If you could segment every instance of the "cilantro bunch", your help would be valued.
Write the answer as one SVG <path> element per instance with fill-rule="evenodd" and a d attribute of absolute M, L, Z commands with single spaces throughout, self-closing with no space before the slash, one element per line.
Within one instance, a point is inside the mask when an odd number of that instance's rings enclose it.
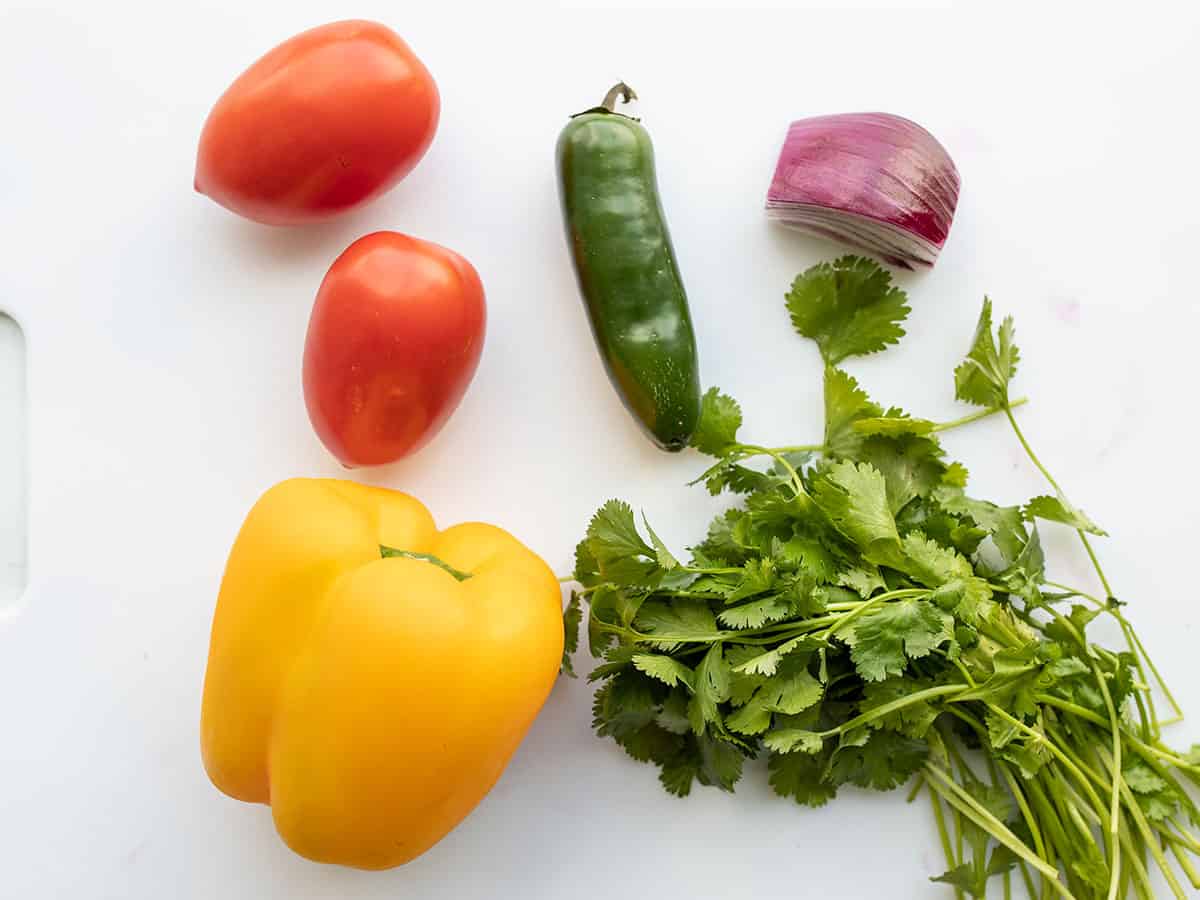
<path fill-rule="evenodd" d="M 1180 754 L 1163 745 L 1152 684 L 1178 709 L 1109 587 L 1088 537 L 1105 533 L 1068 499 L 1034 454 L 1014 417 L 1009 390 L 1019 359 L 1011 318 L 994 328 L 988 300 L 966 358 L 955 372 L 956 395 L 983 409 L 954 422 L 938 423 L 876 404 L 839 364 L 849 357 L 878 352 L 900 340 L 909 307 L 885 270 L 863 258 L 845 257 L 800 274 L 786 298 L 793 326 L 818 345 L 824 362 L 825 435 L 817 445 L 771 447 L 743 442 L 739 404 L 715 389 L 707 392 L 693 446 L 716 460 L 697 480 L 714 493 L 735 492 L 742 502 L 718 517 L 683 562 L 625 502 L 611 500 L 597 512 L 577 550 L 575 591 L 566 613 L 569 670 L 586 599 L 588 644 L 597 658 L 594 727 L 636 759 L 657 764 L 664 788 L 684 797 L 696 782 L 732 791 L 747 759 L 765 755 L 773 790 L 806 806 L 821 806 L 846 785 L 887 791 L 913 781 L 912 797 L 926 789 L 948 862 L 948 870 L 932 880 L 950 885 L 958 896 L 984 897 L 994 877 L 1007 897 L 1018 877 L 1031 897 L 1152 897 L 1151 869 L 1159 869 L 1175 897 L 1185 897 L 1179 874 L 1200 889 L 1191 855 L 1200 852 L 1200 812 L 1181 782 L 1200 783 L 1200 746 Z M 991 414 L 1003 414 L 1053 492 L 1019 507 L 998 505 L 968 494 L 966 468 L 945 458 L 938 433 Z M 1104 587 L 1104 597 L 1048 581 L 1037 520 L 1058 521 L 1076 529 Z M 1087 627 L 1100 614 L 1115 618 L 1127 640 L 1125 649 L 1109 650 L 1088 641 Z"/>

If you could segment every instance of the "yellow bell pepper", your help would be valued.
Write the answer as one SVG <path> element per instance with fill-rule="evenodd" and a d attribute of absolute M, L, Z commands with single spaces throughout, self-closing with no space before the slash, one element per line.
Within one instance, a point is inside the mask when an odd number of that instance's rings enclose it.
<path fill-rule="evenodd" d="M 251 510 L 231 551 L 216 607 L 202 704 L 201 745 L 206 770 L 217 788 L 236 799 L 270 804 L 277 830 L 290 848 L 310 859 L 375 870 L 403 864 L 430 848 L 466 816 L 496 782 L 551 690 L 563 651 L 560 586 L 547 564 L 508 533 L 490 525 L 469 522 L 438 532 L 428 509 L 409 495 L 344 481 L 295 479 L 272 487 Z M 384 558 L 381 546 L 419 555 Z"/>

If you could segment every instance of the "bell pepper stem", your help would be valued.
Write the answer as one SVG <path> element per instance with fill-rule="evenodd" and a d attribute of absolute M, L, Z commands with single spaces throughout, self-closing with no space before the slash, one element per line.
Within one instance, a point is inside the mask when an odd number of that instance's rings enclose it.
<path fill-rule="evenodd" d="M 413 559 L 430 563 L 437 566 L 445 571 L 460 582 L 472 577 L 472 573 L 464 572 L 453 567 L 439 558 L 431 554 L 413 551 L 402 550 L 380 545 L 380 553 L 382 558 L 391 558 L 396 557 Z"/>

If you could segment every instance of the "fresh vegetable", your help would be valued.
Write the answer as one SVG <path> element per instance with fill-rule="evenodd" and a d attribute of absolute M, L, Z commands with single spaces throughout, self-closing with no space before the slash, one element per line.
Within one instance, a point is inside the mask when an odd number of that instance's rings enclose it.
<path fill-rule="evenodd" d="M 648 133 L 637 120 L 614 111 L 617 98 L 627 103 L 636 96 L 623 82 L 611 89 L 601 105 L 572 117 L 558 138 L 557 157 L 561 200 L 569 246 L 594 335 L 610 379 L 625 404 L 660 448 L 674 452 L 686 447 L 699 415 L 700 391 L 696 346 L 687 300 L 658 194 L 652 144 Z"/>
<path fill-rule="evenodd" d="M 822 116 L 791 123 L 767 197 L 767 216 L 781 223 L 857 246 L 901 267 L 932 266 L 946 241 L 956 209 L 960 185 L 959 173 L 946 150 L 929 132 L 907 119 L 881 112 Z"/>
<path fill-rule="evenodd" d="M 988 301 L 967 358 L 954 373 L 958 397 L 983 409 L 954 422 L 938 423 L 877 404 L 839 364 L 849 357 L 878 352 L 902 338 L 907 298 L 876 263 L 850 256 L 799 275 L 786 299 L 793 326 L 817 343 L 825 363 L 825 433 L 812 445 L 769 447 L 742 438 L 738 403 L 714 389 L 707 393 L 694 445 L 716 461 L 699 479 L 713 493 L 740 493 L 740 504 L 717 517 L 685 563 L 619 500 L 599 509 L 578 549 L 575 576 L 584 587 L 573 596 L 566 618 L 577 621 L 586 598 L 590 650 L 605 660 L 590 676 L 603 683 L 595 695 L 595 728 L 637 759 L 656 763 L 666 790 L 685 796 L 695 782 L 732 790 L 746 759 L 765 754 L 774 791 L 803 805 L 822 806 L 844 785 L 890 790 L 915 778 L 913 793 L 927 788 L 949 867 L 933 880 L 951 885 L 958 896 L 984 897 L 990 880 L 1022 881 L 1031 897 L 1152 897 L 1150 870 L 1158 869 L 1176 898 L 1186 896 L 1182 878 L 1200 888 L 1194 863 L 1200 814 L 1184 783 L 1200 784 L 1200 746 L 1182 754 L 1163 744 L 1152 683 L 1179 712 L 1100 568 L 1090 537 L 1104 533 L 1052 481 L 1018 426 L 1008 388 L 1019 360 L 1010 318 L 994 330 Z M 1003 415 L 1055 492 L 1018 507 L 992 503 L 968 493 L 966 468 L 945 458 L 938 433 L 993 413 Z M 1062 523 L 1078 531 L 1104 588 L 1100 595 L 1049 580 L 1037 520 Z M 1111 650 L 1088 641 L 1088 625 L 1102 615 L 1119 624 L 1128 646 Z M 766 470 L 746 464 L 755 457 L 771 460 Z"/>
<path fill-rule="evenodd" d="M 318 292 L 312 312 L 304 351 L 303 376 L 305 398 L 312 425 L 327 448 L 347 467 L 390 463 L 420 448 L 433 438 L 456 408 L 476 371 L 484 340 L 486 314 L 484 292 L 477 272 L 467 260 L 445 247 L 393 232 L 377 232 L 357 240 L 332 264 Z"/>
<path fill-rule="evenodd" d="M 255 221 L 275 225 L 293 225 L 328 220 L 362 205 L 391 189 L 418 163 L 433 139 L 440 111 L 439 93 L 429 72 L 399 36 L 384 26 L 370 21 L 342 21 L 305 31 L 271 50 L 237 78 L 217 102 L 204 125 L 197 158 L 195 189 L 232 211 Z"/>
<path fill-rule="evenodd" d="M 220 791 L 240 800 L 270 804 L 279 835 L 296 852 L 311 859 L 368 869 L 394 867 L 423 853 L 463 819 L 495 783 L 552 688 L 563 649 L 560 588 L 545 563 L 504 530 L 475 522 L 438 531 L 426 507 L 405 494 L 343 481 L 296 479 L 271 487 L 251 510 L 231 551 L 216 607 L 201 715 L 201 749 L 208 774 Z"/>

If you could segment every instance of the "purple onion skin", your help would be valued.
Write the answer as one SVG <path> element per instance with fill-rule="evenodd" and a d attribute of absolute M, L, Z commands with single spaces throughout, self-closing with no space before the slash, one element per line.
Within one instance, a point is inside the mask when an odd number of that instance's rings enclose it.
<path fill-rule="evenodd" d="M 767 198 L 768 205 L 786 222 L 786 204 L 803 204 L 874 221 L 906 233 L 928 248 L 930 259 L 906 255 L 901 259 L 876 247 L 867 247 L 901 264 L 931 265 L 946 241 L 956 208 L 960 186 L 960 174 L 946 150 L 928 131 L 908 119 L 885 113 L 859 113 L 822 116 L 796 121 L 789 128 Z"/>

